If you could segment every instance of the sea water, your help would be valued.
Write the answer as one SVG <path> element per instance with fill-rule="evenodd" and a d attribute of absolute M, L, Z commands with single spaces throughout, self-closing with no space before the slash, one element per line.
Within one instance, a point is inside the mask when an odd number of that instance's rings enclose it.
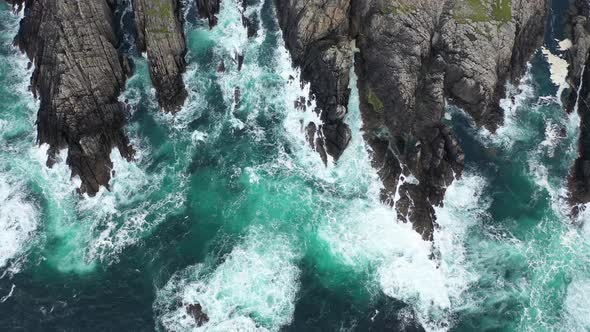
<path fill-rule="evenodd" d="M 558 19 L 552 19 L 545 48 L 535 54 L 521 83 L 507 86 L 508 95 L 502 102 L 506 124 L 494 134 L 477 129 L 463 112 L 450 106 L 445 121 L 454 128 L 467 154 L 465 174 L 448 189 L 444 206 L 436 209 L 438 224 L 433 243 L 425 242 L 409 225 L 396 221 L 396 212 L 379 201 L 380 181 L 370 162 L 370 151 L 363 139 L 356 78 L 352 75 L 350 111 L 345 120 L 352 130 L 353 140 L 338 163 L 325 167 L 318 154 L 307 145 L 303 129 L 307 123 L 320 121 L 313 112 L 303 112 L 293 106 L 299 97 L 309 95 L 309 86 L 299 84 L 300 71 L 293 67 L 279 30 L 272 0 L 254 2 L 246 11 L 259 25 L 258 34 L 250 39 L 241 23 L 241 0 L 223 0 L 216 28 L 194 18 L 194 1 L 185 1 L 188 68 L 184 76 L 189 96 L 182 110 L 175 116 L 159 113 L 145 55 L 136 53 L 129 27 L 129 2 L 123 2 L 118 14 L 124 27 L 122 50 L 132 56 L 136 69 L 120 99 L 132 106 L 126 131 L 138 153 L 130 163 L 115 149 L 111 155 L 116 173 L 109 190 L 103 189 L 93 198 L 76 194 L 79 179 L 72 179 L 62 150 L 61 159 L 51 170 L 45 166 L 47 146 L 36 146 L 35 121 L 38 103 L 27 90 L 31 71 L 26 69 L 28 60 L 11 45 L 20 17 L 4 4 L 0 4 L 0 158 L 0 326 L 10 329 L 223 331 L 392 330 L 463 331 L 587 331 L 590 327 L 590 225 L 588 212 L 572 222 L 565 200 L 566 179 L 576 154 L 579 117 L 565 114 L 558 99 L 560 62 Z M 210 320 L 200 328 L 187 313 L 186 305 L 199 303 Z M 235 55 L 244 54 L 245 63 L 239 72 Z M 235 103 L 235 88 L 240 88 L 240 101 Z M 223 60 L 226 72 L 216 71 Z M 567 137 L 558 134 L 565 128 Z"/>

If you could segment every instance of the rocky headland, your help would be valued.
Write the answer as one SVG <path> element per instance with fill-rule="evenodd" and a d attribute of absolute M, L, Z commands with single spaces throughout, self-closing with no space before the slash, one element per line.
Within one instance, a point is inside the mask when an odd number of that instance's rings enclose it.
<path fill-rule="evenodd" d="M 287 46 L 293 57 L 294 64 L 301 67 L 303 80 L 309 82 L 323 123 L 318 129 L 312 124 L 308 126 L 309 141 L 326 161 L 328 155 L 337 160 L 350 140 L 350 131 L 344 121 L 349 97 L 348 83 L 353 60 L 353 48 L 357 47 L 355 66 L 357 72 L 365 139 L 371 149 L 373 162 L 384 184 L 382 199 L 396 207 L 400 219 L 412 222 L 416 230 L 426 239 L 432 239 L 436 218 L 433 207 L 442 205 L 446 188 L 463 172 L 464 154 L 452 131 L 442 122 L 446 99 L 464 109 L 478 125 L 494 131 L 502 124 L 503 114 L 498 102 L 505 96 L 505 83 L 518 82 L 532 53 L 542 44 L 548 5 L 546 0 L 399 0 L 385 1 L 329 0 L 288 0 L 276 2 L 278 16 Z"/>
<path fill-rule="evenodd" d="M 11 0 L 17 6 L 25 6 L 25 15 L 14 43 L 28 56 L 35 67 L 31 80 L 31 90 L 41 100 L 37 118 L 37 143 L 49 145 L 48 167 L 53 164 L 60 149 L 68 148 L 67 164 L 72 168 L 72 176 L 79 176 L 82 182 L 80 190 L 91 195 L 96 193 L 101 185 L 107 186 L 111 177 L 112 162 L 110 158 L 111 149 L 117 147 L 124 157 L 131 158 L 133 153 L 123 129 L 125 122 L 125 106 L 117 100 L 125 86 L 126 78 L 130 71 L 128 63 L 117 51 L 118 42 L 114 15 L 115 5 L 114 1 L 98 0 L 45 0 L 33 1 Z"/>
<path fill-rule="evenodd" d="M 67 163 L 72 171 L 72 176 L 78 176 L 81 180 L 80 192 L 95 195 L 102 185 L 108 188 L 113 166 L 110 158 L 111 150 L 116 147 L 124 157 L 131 160 L 134 152 L 124 131 L 126 119 L 126 106 L 118 100 L 132 69 L 129 60 L 119 50 L 119 28 L 115 12 L 118 4 L 117 0 L 8 0 L 18 10 L 24 9 L 24 14 L 15 43 L 28 56 L 35 67 L 31 80 L 31 90 L 40 100 L 37 122 L 37 139 L 39 144 L 46 144 L 50 146 L 47 163 L 50 168 L 56 161 L 60 149 L 68 149 Z M 151 79 L 154 85 L 158 102 L 164 111 L 173 112 L 180 110 L 187 96 L 182 76 L 186 66 L 184 58 L 186 51 L 179 0 L 132 0 L 138 49 L 147 54 Z"/>

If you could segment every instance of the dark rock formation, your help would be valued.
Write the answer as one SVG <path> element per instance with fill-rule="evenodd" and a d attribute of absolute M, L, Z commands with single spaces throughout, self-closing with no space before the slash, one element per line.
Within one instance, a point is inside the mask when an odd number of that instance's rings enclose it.
<path fill-rule="evenodd" d="M 203 325 L 209 321 L 209 317 L 204 313 L 201 305 L 197 303 L 198 304 L 191 304 L 186 308 L 187 314 L 194 318 L 196 325 L 199 327 Z"/>
<path fill-rule="evenodd" d="M 182 75 L 186 68 L 185 56 L 186 48 L 184 37 L 180 4 L 180 0 L 133 0 L 133 5 L 137 29 L 137 44 L 140 52 L 147 52 L 150 75 L 156 91 L 156 95 L 159 105 L 164 111 L 173 113 L 179 111 L 185 101 L 187 94 L 183 80 Z"/>
<path fill-rule="evenodd" d="M 258 18 L 256 13 L 254 13 L 249 16 L 247 16 L 246 11 L 247 8 L 250 4 L 251 0 L 250 1 L 246 0 L 242 0 L 242 24 L 247 30 L 247 34 L 248 38 L 252 38 L 252 37 L 256 36 L 258 30 L 259 18 Z"/>
<path fill-rule="evenodd" d="M 343 121 L 349 96 L 348 85 L 351 62 L 351 40 L 355 39 L 359 50 L 356 60 L 365 137 L 373 153 L 373 163 L 385 186 L 382 199 L 396 206 L 400 220 L 410 220 L 425 239 L 432 239 L 435 218 L 433 206 L 441 205 L 447 187 L 462 173 L 464 155 L 452 131 L 442 123 L 446 97 L 464 108 L 478 124 L 493 131 L 502 123 L 503 115 L 498 102 L 504 95 L 505 80 L 516 80 L 521 76 L 532 53 L 541 44 L 547 10 L 546 0 L 469 1 L 459 0 L 398 0 L 392 1 L 318 0 L 304 1 L 276 1 L 286 44 L 291 52 L 295 65 L 301 66 L 304 80 L 310 82 L 324 121 L 322 128 L 308 128 L 308 135 L 319 135 L 320 139 L 309 139 L 316 147 L 324 143 L 327 153 L 337 158 L 345 147 L 351 135 Z"/>
<path fill-rule="evenodd" d="M 349 72 L 352 65 L 352 52 L 349 35 L 350 30 L 349 23 L 350 0 L 305 1 L 297 0 L 276 0 L 277 13 L 287 47 L 290 51 L 295 65 L 301 68 L 303 80 L 311 84 L 311 90 L 315 99 L 323 124 L 318 128 L 308 128 L 309 140 L 326 162 L 328 154 L 336 160 L 340 157 L 350 140 L 351 136 L 350 128 L 342 121 L 347 113 L 349 94 Z"/>
<path fill-rule="evenodd" d="M 123 130 L 125 119 L 125 106 L 117 100 L 124 87 L 129 68 L 126 61 L 116 52 L 118 43 L 113 14 L 115 2 L 104 0 L 11 0 L 16 5 L 21 6 L 25 2 L 25 13 L 15 43 L 36 65 L 31 81 L 31 88 L 34 94 L 40 98 L 40 107 L 37 118 L 38 144 L 49 143 L 48 167 L 54 163 L 57 152 L 61 149 L 68 148 L 67 164 L 72 168 L 72 176 L 79 176 L 82 182 L 80 190 L 93 196 L 102 184 L 108 187 L 111 176 L 112 163 L 109 156 L 113 147 L 117 147 L 123 156 L 131 159 L 133 151 Z"/>
<path fill-rule="evenodd" d="M 207 19 L 210 27 L 211 28 L 216 25 L 218 20 L 216 16 L 220 10 L 220 0 L 196 0 L 198 15 L 202 18 Z"/>
<path fill-rule="evenodd" d="M 569 178 L 570 202 L 574 208 L 573 212 L 577 215 L 578 209 L 577 205 L 590 202 L 590 70 L 588 70 L 590 63 L 590 4 L 584 0 L 576 0 L 571 17 L 571 37 L 573 44 L 572 48 L 568 50 L 567 55 L 570 64 L 568 78 L 569 89 L 565 90 L 563 97 L 563 102 L 567 112 L 577 111 L 580 117 L 580 135 L 578 147 L 579 155 L 574 164 Z"/>

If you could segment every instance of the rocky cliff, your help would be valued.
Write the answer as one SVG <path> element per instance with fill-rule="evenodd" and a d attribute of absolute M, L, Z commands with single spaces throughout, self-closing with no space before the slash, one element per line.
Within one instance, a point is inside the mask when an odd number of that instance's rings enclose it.
<path fill-rule="evenodd" d="M 393 0 L 389 1 L 325 0 L 290 0 L 276 2 L 279 20 L 287 46 L 292 54 L 295 65 L 302 67 L 302 78 L 310 83 L 324 124 L 319 128 L 308 129 L 310 141 L 321 154 L 326 153 L 337 159 L 350 140 L 350 132 L 343 120 L 347 112 L 349 71 L 352 61 L 351 41 L 355 41 L 359 51 L 355 58 L 365 137 L 372 151 L 373 163 L 384 184 L 382 199 L 396 207 L 400 220 L 410 220 L 425 239 L 431 239 L 435 223 L 434 206 L 442 204 L 446 188 L 462 173 L 464 155 L 453 133 L 442 121 L 447 98 L 471 115 L 477 124 L 493 131 L 502 123 L 503 115 L 498 102 L 503 97 L 506 80 L 519 80 L 532 53 L 541 44 L 547 11 L 547 0 Z"/>
<path fill-rule="evenodd" d="M 179 111 L 185 101 L 187 94 L 182 76 L 186 68 L 185 56 L 186 48 L 182 23 L 182 18 L 180 0 L 133 0 L 133 4 L 137 34 L 136 42 L 140 52 L 147 52 L 150 75 L 156 91 L 156 95 L 159 105 L 164 111 L 173 113 Z"/>
<path fill-rule="evenodd" d="M 577 111 L 581 121 L 579 142 L 578 146 L 579 156 L 576 160 L 571 171 L 569 182 L 570 196 L 570 202 L 574 208 L 574 215 L 579 211 L 577 205 L 590 202 L 590 83 L 590 71 L 585 70 L 590 64 L 590 4 L 585 0 L 576 0 L 572 9 L 570 27 L 570 36 L 573 45 L 566 54 L 570 64 L 567 82 L 571 88 L 566 89 L 562 97 L 564 106 L 567 112 Z"/>
<path fill-rule="evenodd" d="M 37 118 L 38 134 L 37 139 L 40 144 L 46 143 L 50 146 L 48 160 L 49 167 L 54 163 L 59 149 L 68 148 L 67 164 L 71 167 L 73 176 L 79 176 L 82 182 L 80 191 L 95 195 L 101 185 L 109 186 L 112 164 L 110 157 L 112 148 L 117 147 L 123 156 L 131 158 L 133 151 L 123 130 L 125 122 L 124 105 L 118 101 L 118 96 L 124 88 L 128 69 L 127 63 L 117 52 L 118 41 L 113 17 L 115 2 L 108 0 L 10 0 L 14 5 L 25 6 L 25 12 L 15 44 L 28 55 L 35 67 L 31 80 L 31 91 L 41 99 Z"/>

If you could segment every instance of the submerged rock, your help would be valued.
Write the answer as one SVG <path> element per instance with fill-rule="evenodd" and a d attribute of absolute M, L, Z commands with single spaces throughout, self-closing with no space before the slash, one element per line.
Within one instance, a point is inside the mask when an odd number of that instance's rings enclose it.
<path fill-rule="evenodd" d="M 186 68 L 185 56 L 186 52 L 186 46 L 183 32 L 180 0 L 133 0 L 133 5 L 137 34 L 137 45 L 140 52 L 147 52 L 150 75 L 156 91 L 156 95 L 159 105 L 164 111 L 173 113 L 179 111 L 188 95 L 186 91 L 182 76 Z"/>
<path fill-rule="evenodd" d="M 125 122 L 125 106 L 117 100 L 124 87 L 129 67 L 117 51 L 118 42 L 114 18 L 115 1 L 97 0 L 42 0 L 34 1 L 10 0 L 14 5 L 22 6 L 25 2 L 26 9 L 15 43 L 36 64 L 31 80 L 31 88 L 34 94 L 40 98 L 40 107 L 37 118 L 38 144 L 49 144 L 48 166 L 52 165 L 59 150 L 68 148 L 67 164 L 71 167 L 72 176 L 79 176 L 82 182 L 80 191 L 92 195 L 98 192 L 100 186 L 108 186 L 113 165 L 109 155 L 116 146 L 124 157 L 131 159 L 133 151 L 123 130 Z"/>
<path fill-rule="evenodd" d="M 194 319 L 197 326 L 199 327 L 203 325 L 209 321 L 209 317 L 203 312 L 202 306 L 198 303 L 196 304 L 191 304 L 186 307 L 187 314 L 189 314 Z"/>
<path fill-rule="evenodd" d="M 342 0 L 276 1 L 277 11 L 286 44 L 292 55 L 294 64 L 302 68 L 302 79 L 310 83 L 323 123 L 316 131 L 308 129 L 307 134 L 319 136 L 321 149 L 313 138 L 308 139 L 322 155 L 322 149 L 337 160 L 350 141 L 350 131 L 344 121 L 349 97 L 348 84 L 354 44 L 359 48 L 356 64 L 365 138 L 373 151 L 373 163 L 385 186 L 382 199 L 396 206 L 400 220 L 410 220 L 425 239 L 432 239 L 435 222 L 433 206 L 442 204 L 446 189 L 463 171 L 464 154 L 451 129 L 442 123 L 446 97 L 465 109 L 479 126 L 484 126 L 493 131 L 502 124 L 503 114 L 499 106 L 506 80 L 516 81 L 520 78 L 533 51 L 541 44 L 547 12 L 547 0 L 521 0 L 475 3 L 459 0 L 398 0 L 391 2 Z"/>

